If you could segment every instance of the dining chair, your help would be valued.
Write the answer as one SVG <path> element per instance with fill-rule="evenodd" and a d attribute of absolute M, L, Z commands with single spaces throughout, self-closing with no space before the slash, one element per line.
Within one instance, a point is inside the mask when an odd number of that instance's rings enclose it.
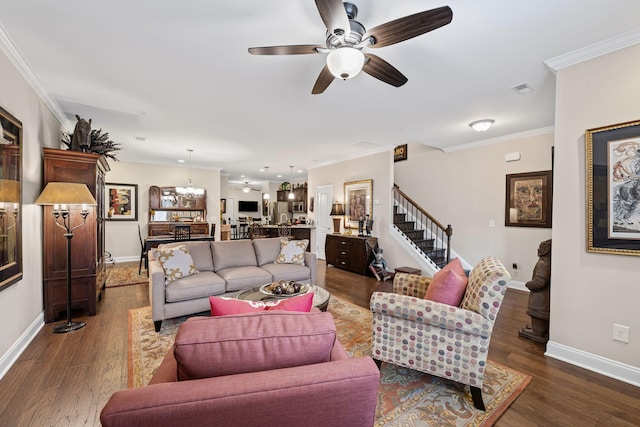
<path fill-rule="evenodd" d="M 191 237 L 191 227 L 188 225 L 176 225 L 174 228 L 174 240 L 189 240 Z"/>
<path fill-rule="evenodd" d="M 291 227 L 289 224 L 285 223 L 280 223 L 282 224 L 278 224 L 278 236 L 282 238 L 285 238 L 291 240 L 293 239 L 293 236 L 291 236 Z"/>
<path fill-rule="evenodd" d="M 141 274 L 141 269 L 143 261 L 144 260 L 145 269 L 146 269 L 148 275 L 148 256 L 142 237 L 140 225 L 138 223 L 138 231 L 139 239 L 141 247 L 141 252 L 139 266 L 139 274 Z"/>

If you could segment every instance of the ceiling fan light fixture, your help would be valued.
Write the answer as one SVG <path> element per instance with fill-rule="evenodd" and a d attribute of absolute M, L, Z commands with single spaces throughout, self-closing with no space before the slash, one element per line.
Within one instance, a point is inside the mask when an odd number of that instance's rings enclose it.
<path fill-rule="evenodd" d="M 331 51 L 327 56 L 326 62 L 329 70 L 333 76 L 346 80 L 355 77 L 363 68 L 365 60 L 364 54 L 358 49 L 346 46 Z"/>
<path fill-rule="evenodd" d="M 474 130 L 478 132 L 482 132 L 487 130 L 496 122 L 492 119 L 483 119 L 472 122 L 468 125 Z"/>
<path fill-rule="evenodd" d="M 252 190 L 251 189 L 248 185 L 245 185 L 242 189 L 242 190 L 244 193 L 248 193 Z"/>

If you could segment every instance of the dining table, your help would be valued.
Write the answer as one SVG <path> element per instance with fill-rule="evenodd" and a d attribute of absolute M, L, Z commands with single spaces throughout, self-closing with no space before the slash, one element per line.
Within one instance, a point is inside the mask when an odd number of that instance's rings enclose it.
<path fill-rule="evenodd" d="M 174 235 L 159 235 L 155 236 L 149 236 L 144 239 L 145 252 L 151 249 L 156 247 L 161 244 L 175 242 L 176 240 Z M 216 237 L 205 234 L 193 234 L 187 239 L 179 240 L 183 242 L 186 241 L 214 241 Z"/>

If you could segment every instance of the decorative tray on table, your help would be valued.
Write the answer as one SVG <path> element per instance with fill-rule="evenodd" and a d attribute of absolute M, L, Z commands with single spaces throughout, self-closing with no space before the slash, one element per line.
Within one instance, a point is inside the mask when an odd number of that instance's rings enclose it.
<path fill-rule="evenodd" d="M 260 292 L 266 295 L 272 296 L 283 297 L 289 297 L 304 294 L 309 291 L 309 286 L 305 284 L 298 283 L 294 281 L 280 280 L 281 281 L 274 282 L 264 285 L 259 288 Z"/>

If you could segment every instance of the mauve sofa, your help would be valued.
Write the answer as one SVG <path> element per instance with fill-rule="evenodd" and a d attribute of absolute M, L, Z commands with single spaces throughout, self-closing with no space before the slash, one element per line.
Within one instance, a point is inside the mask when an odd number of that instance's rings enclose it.
<path fill-rule="evenodd" d="M 316 284 L 317 262 L 315 254 L 308 252 L 304 252 L 304 265 L 292 264 L 280 264 L 275 262 L 280 252 L 280 238 L 264 238 L 266 239 L 206 242 L 200 241 L 187 241 L 160 245 L 158 249 L 184 244 L 192 257 L 198 273 L 166 284 L 164 271 L 153 250 L 149 252 L 149 298 L 156 332 L 160 331 L 162 320 L 202 312 L 209 310 L 209 296 L 234 296 L 239 290 L 260 286 L 277 280 L 295 280 L 303 283 Z"/>
<path fill-rule="evenodd" d="M 324 427 L 328 426 L 371 427 L 374 422 L 380 373 L 371 357 L 349 358 L 339 341 L 331 314 L 315 310 L 310 313 L 286 312 L 266 312 L 217 317 L 193 317 L 182 324 L 177 334 L 173 350 L 168 353 L 148 386 L 116 392 L 103 408 L 100 419 L 104 427 L 145 426 L 164 427 L 188 426 L 245 427 L 269 426 L 288 427 Z"/>

